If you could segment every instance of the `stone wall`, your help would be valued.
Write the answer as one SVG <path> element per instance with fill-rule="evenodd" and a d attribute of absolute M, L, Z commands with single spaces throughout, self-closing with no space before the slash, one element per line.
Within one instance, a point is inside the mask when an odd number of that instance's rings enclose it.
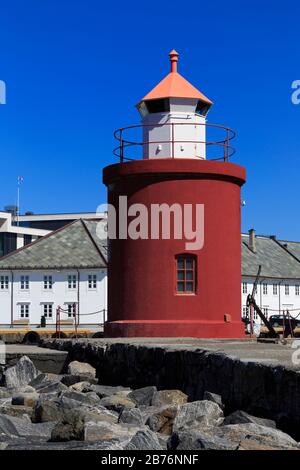
<path fill-rule="evenodd" d="M 180 389 L 188 394 L 190 400 L 202 399 L 205 391 L 213 392 L 221 395 L 228 412 L 239 408 L 255 415 L 276 420 L 279 428 L 293 435 L 296 439 L 300 440 L 300 376 L 299 372 L 280 367 L 276 367 L 253 362 L 248 362 L 233 358 L 222 353 L 205 351 L 200 349 L 195 350 L 166 348 L 162 346 L 121 343 L 106 344 L 104 340 L 54 340 L 43 342 L 43 346 L 68 351 L 67 363 L 73 360 L 88 362 L 97 369 L 97 375 L 101 384 L 129 386 L 135 388 L 151 385 L 155 385 L 160 389 Z"/>

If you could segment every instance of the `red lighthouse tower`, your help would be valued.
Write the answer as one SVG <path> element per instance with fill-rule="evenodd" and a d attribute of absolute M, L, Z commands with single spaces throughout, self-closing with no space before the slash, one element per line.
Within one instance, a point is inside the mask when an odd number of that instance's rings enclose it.
<path fill-rule="evenodd" d="M 138 103 L 137 107 L 142 119 L 141 125 L 120 129 L 114 133 L 120 144 L 115 153 L 120 157 L 120 162 L 105 168 L 103 178 L 108 190 L 108 204 L 116 209 L 116 236 L 109 238 L 108 320 L 105 326 L 105 335 L 117 337 L 175 337 L 240 338 L 245 334 L 241 320 L 241 304 L 240 189 L 245 181 L 245 168 L 229 162 L 230 157 L 234 152 L 230 141 L 235 135 L 232 130 L 218 125 L 207 124 L 206 116 L 213 103 L 177 72 L 178 53 L 173 50 L 170 54 L 171 72 Z M 134 215 L 139 217 L 133 237 L 128 228 Z M 124 229 L 124 197 L 128 211 L 128 218 Z M 190 228 L 192 219 L 193 231 L 186 230 L 187 223 Z M 158 215 L 155 226 L 153 220 L 154 215 Z"/>

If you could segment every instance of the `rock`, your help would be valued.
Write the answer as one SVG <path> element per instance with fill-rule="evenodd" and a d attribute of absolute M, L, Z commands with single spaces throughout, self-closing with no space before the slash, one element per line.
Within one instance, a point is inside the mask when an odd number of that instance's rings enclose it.
<path fill-rule="evenodd" d="M 174 421 L 174 426 L 173 428 L 174 432 L 183 429 L 192 429 L 194 428 L 199 429 L 204 427 L 219 426 L 223 421 L 223 412 L 221 408 L 215 403 L 211 401 L 204 400 L 183 404 L 179 409 L 176 417 Z"/>
<path fill-rule="evenodd" d="M 177 405 L 181 405 L 187 403 L 188 396 L 179 390 L 162 390 L 160 391 L 156 391 L 153 396 L 151 403 L 152 406 Z"/>
<path fill-rule="evenodd" d="M 83 393 L 68 389 L 68 390 L 63 392 L 61 396 L 67 398 L 78 401 L 79 402 L 83 404 L 90 405 L 100 405 L 101 401 L 97 394 L 93 392 Z"/>
<path fill-rule="evenodd" d="M 61 393 L 61 392 L 68 391 L 68 387 L 62 383 L 60 382 L 52 382 L 45 385 L 40 388 L 38 386 L 36 390 L 41 394 L 46 394 L 57 395 Z"/>
<path fill-rule="evenodd" d="M 117 423 L 118 419 L 117 415 L 101 406 L 96 406 L 88 405 L 62 395 L 61 397 L 51 400 L 39 401 L 34 409 L 34 413 L 33 418 L 34 422 L 62 421 L 67 420 L 68 414 L 71 411 L 78 410 L 84 418 L 87 417 L 91 420 L 97 421 L 98 420 L 105 420 L 111 422 Z"/>
<path fill-rule="evenodd" d="M 61 380 L 62 383 L 69 387 L 74 385 L 78 383 L 82 383 L 83 381 L 87 381 L 87 376 L 85 375 L 64 375 Z M 95 378 L 90 378 L 88 383 L 89 383 L 90 386 L 93 382 L 93 384 L 97 384 L 97 379 Z"/>
<path fill-rule="evenodd" d="M 179 407 L 175 406 L 171 407 L 172 406 L 166 406 L 160 408 L 147 419 L 146 423 L 152 431 L 153 431 L 167 435 L 171 435 L 173 430 L 174 421 L 177 415 Z"/>
<path fill-rule="evenodd" d="M 4 387 L 0 387 L 0 399 L 4 398 L 8 398 L 11 397 L 12 393 L 13 392 L 9 390 Z"/>
<path fill-rule="evenodd" d="M 119 417 L 119 421 L 120 423 L 129 424 L 133 425 L 140 426 L 144 425 L 146 420 L 144 416 L 139 408 L 132 408 L 130 409 L 124 408 Z"/>
<path fill-rule="evenodd" d="M 105 410 L 94 413 L 86 409 L 79 408 L 78 410 L 65 410 L 62 420 L 55 425 L 51 435 L 51 441 L 57 442 L 61 441 L 78 440 L 98 440 L 101 433 L 100 429 L 108 429 L 109 426 L 116 426 L 116 423 L 112 423 L 112 418 L 117 420 L 117 418 Z M 102 424 L 108 426 L 94 428 L 95 424 Z M 87 423 L 94 425 L 89 427 L 86 435 L 86 427 Z M 97 433 L 97 439 L 92 437 L 96 435 Z"/>
<path fill-rule="evenodd" d="M 218 404 L 221 409 L 224 410 L 225 407 L 222 401 L 222 397 L 220 395 L 207 391 L 204 392 L 203 400 L 211 401 Z"/>
<path fill-rule="evenodd" d="M 8 447 L 8 443 L 2 442 L 0 442 L 0 450 L 4 450 Z"/>
<path fill-rule="evenodd" d="M 30 383 L 33 379 L 39 375 L 38 371 L 31 360 L 27 356 L 23 356 L 16 364 L 16 365 L 8 368 L 5 372 L 5 381 L 6 387 L 15 389 L 26 385 Z"/>
<path fill-rule="evenodd" d="M 76 361 L 74 361 L 69 364 L 68 369 L 68 374 L 75 376 L 79 376 L 82 378 L 83 376 L 86 380 L 91 379 L 95 379 L 96 375 L 96 369 L 89 364 Z"/>
<path fill-rule="evenodd" d="M 7 436 L 29 437 L 33 437 L 49 439 L 51 435 L 52 430 L 54 427 L 54 423 L 44 423 L 34 424 L 25 419 L 10 416 L 6 415 L 0 415 L 0 433 Z"/>
<path fill-rule="evenodd" d="M 173 433 L 171 437 L 168 442 L 168 450 L 174 450 L 178 451 L 185 450 L 201 450 L 205 449 L 210 450 L 235 450 L 237 447 L 236 443 L 228 441 L 227 439 L 223 439 L 219 437 L 214 434 L 214 429 L 211 433 L 211 428 L 209 428 L 209 431 L 205 432 L 205 430 L 198 431 L 194 429 L 190 430 L 185 430 Z"/>
<path fill-rule="evenodd" d="M 200 449 L 217 450 L 264 450 L 276 450 L 280 449 L 285 450 L 299 450 L 300 448 L 296 441 L 286 434 L 276 429 L 258 425 L 251 423 L 245 424 L 227 425 L 214 428 L 204 428 L 199 431 L 194 429 L 175 432 L 172 436 L 168 443 L 169 449 L 176 450 L 196 450 Z"/>
<path fill-rule="evenodd" d="M 48 373 L 42 373 L 35 377 L 29 384 L 30 386 L 37 390 L 49 385 L 54 382 L 55 383 L 60 382 L 62 376 L 56 374 Z"/>
<path fill-rule="evenodd" d="M 128 394 L 128 398 L 132 400 L 138 406 L 144 405 L 145 406 L 150 406 L 154 395 L 156 391 L 157 393 L 157 388 L 154 386 L 149 386 L 143 388 L 137 389 L 133 391 Z"/>
<path fill-rule="evenodd" d="M 128 395 L 132 390 L 129 388 L 120 386 L 116 386 L 96 385 L 91 385 L 91 389 L 101 398 L 109 397 L 113 395 L 119 394 Z"/>
<path fill-rule="evenodd" d="M 124 449 L 127 450 L 163 450 L 163 447 L 162 447 L 156 434 L 150 430 L 141 430 L 136 433 L 131 439 Z"/>
<path fill-rule="evenodd" d="M 26 386 L 18 388 L 16 391 L 18 393 L 28 394 L 32 393 L 36 393 L 36 392 L 35 388 L 29 385 L 26 385 Z"/>
<path fill-rule="evenodd" d="M 104 441 L 120 441 L 124 444 L 128 442 L 131 438 L 139 429 L 136 427 L 128 427 L 111 423 L 103 422 L 96 422 L 98 423 L 91 422 L 87 422 L 84 427 L 84 436 L 83 440 L 91 442 Z"/>
<path fill-rule="evenodd" d="M 32 408 L 27 406 L 18 405 L 16 406 L 11 404 L 7 404 L 3 406 L 1 406 L 0 411 L 1 414 L 7 415 L 15 417 L 29 419 L 31 422 L 31 419 L 33 412 Z"/>
<path fill-rule="evenodd" d="M 19 394 L 13 396 L 11 401 L 12 405 L 29 407 L 33 408 L 36 404 L 39 398 L 39 394 L 35 392 L 31 393 L 17 393 Z"/>
<path fill-rule="evenodd" d="M 124 395 L 120 394 L 115 394 L 117 395 L 112 395 L 108 397 L 102 398 L 100 401 L 100 405 L 101 405 L 110 410 L 111 410 L 115 411 L 119 413 L 123 411 L 124 408 L 135 408 L 135 403 Z"/>
<path fill-rule="evenodd" d="M 88 392 L 93 391 L 92 385 L 87 381 L 80 381 L 82 382 L 74 383 L 74 384 L 69 386 L 69 389 L 72 390 L 83 393 L 87 393 Z"/>
<path fill-rule="evenodd" d="M 256 417 L 249 414 L 244 411 L 240 410 L 237 410 L 226 417 L 222 425 L 239 424 L 248 423 L 252 423 L 272 428 L 276 428 L 276 422 L 272 420 Z"/>

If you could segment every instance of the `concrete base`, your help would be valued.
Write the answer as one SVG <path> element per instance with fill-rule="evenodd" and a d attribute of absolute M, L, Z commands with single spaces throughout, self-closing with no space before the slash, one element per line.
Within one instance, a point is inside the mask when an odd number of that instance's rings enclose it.
<path fill-rule="evenodd" d="M 36 346 L 16 345 L 6 345 L 6 366 L 13 366 L 21 357 L 25 355 L 29 357 L 32 361 L 38 370 L 42 372 L 47 372 L 51 373 L 60 374 L 62 371 L 67 358 L 68 353 L 64 351 L 58 351 L 51 349 L 41 348 Z"/>
<path fill-rule="evenodd" d="M 130 338 L 139 337 L 159 337 L 170 338 L 179 337 L 184 338 L 188 337 L 193 338 L 220 338 L 241 339 L 245 338 L 244 325 L 241 321 L 232 322 L 206 321 L 142 321 L 120 321 L 106 322 L 104 330 L 104 336 L 113 338 L 120 337 L 126 337 Z"/>

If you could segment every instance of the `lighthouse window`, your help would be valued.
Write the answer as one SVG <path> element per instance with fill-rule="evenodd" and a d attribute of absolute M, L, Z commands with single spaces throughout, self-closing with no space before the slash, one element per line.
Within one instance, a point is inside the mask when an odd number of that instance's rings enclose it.
<path fill-rule="evenodd" d="M 196 114 L 203 115 L 201 116 L 206 116 L 207 113 L 209 109 L 209 105 L 206 104 L 199 100 L 196 109 Z"/>
<path fill-rule="evenodd" d="M 176 258 L 176 272 L 177 276 L 176 281 L 176 287 L 177 293 L 188 294 L 192 294 L 196 292 L 196 261 L 194 257 L 190 256 L 183 255 Z"/>
<path fill-rule="evenodd" d="M 159 99 L 155 100 L 152 100 L 145 102 L 146 105 L 149 113 L 153 113 L 166 112 L 170 111 L 170 103 L 169 99 Z"/>

